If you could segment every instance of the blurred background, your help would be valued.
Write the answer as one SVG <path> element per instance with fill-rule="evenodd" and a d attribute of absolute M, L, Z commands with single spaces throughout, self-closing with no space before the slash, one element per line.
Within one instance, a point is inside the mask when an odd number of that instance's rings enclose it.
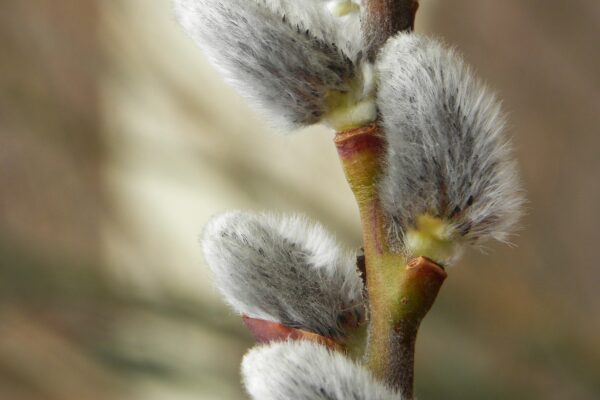
<path fill-rule="evenodd" d="M 205 59 L 176 25 L 168 0 L 2 0 L 0 7 L 0 399 L 118 399 L 245 399 L 238 372 L 241 357 L 253 343 L 240 322 L 225 306 L 212 286 L 197 243 L 203 225 L 212 214 L 231 208 L 303 212 L 321 221 L 349 246 L 360 245 L 357 211 L 338 164 L 329 132 L 317 127 L 287 138 L 278 136 L 260 121 L 208 65 Z M 514 248 L 491 245 L 486 256 L 471 251 L 460 266 L 452 269 L 436 305 L 423 324 L 417 350 L 417 393 L 420 399 L 600 399 L 600 270 L 597 259 L 600 218 L 600 5 L 599 1 L 519 0 L 423 0 L 416 30 L 438 36 L 458 48 L 486 81 L 499 92 L 510 115 L 511 130 L 529 199 L 528 214 Z"/>

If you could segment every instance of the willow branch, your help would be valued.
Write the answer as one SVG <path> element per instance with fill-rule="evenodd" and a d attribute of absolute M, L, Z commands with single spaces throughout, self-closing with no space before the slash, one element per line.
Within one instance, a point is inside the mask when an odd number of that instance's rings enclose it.
<path fill-rule="evenodd" d="M 365 270 L 370 312 L 366 362 L 369 368 L 374 375 L 400 391 L 406 400 L 413 400 L 414 354 L 417 334 L 420 323 L 430 309 L 446 276 L 445 270 L 430 260 L 422 257 L 407 262 L 403 255 L 391 251 L 388 241 L 385 217 L 379 201 L 378 186 L 384 154 L 384 139 L 378 126 L 372 125 L 336 134 L 335 142 L 347 180 L 355 196 L 360 211 L 365 257 Z"/>

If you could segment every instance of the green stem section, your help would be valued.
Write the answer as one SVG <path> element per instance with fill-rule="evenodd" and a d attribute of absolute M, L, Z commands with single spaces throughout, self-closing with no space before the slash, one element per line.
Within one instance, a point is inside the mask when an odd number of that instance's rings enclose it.
<path fill-rule="evenodd" d="M 377 184 L 381 173 L 385 152 L 384 140 L 377 125 L 372 125 L 336 134 L 335 142 L 347 180 L 355 196 L 359 208 L 363 233 L 368 294 L 370 311 L 369 332 L 366 360 L 368 366 L 374 375 L 401 391 L 405 400 L 413 399 L 414 352 L 417 332 L 421 321 L 431 307 L 446 276 L 442 268 L 427 258 L 421 257 L 411 260 L 408 264 L 403 255 L 391 251 L 387 237 L 385 216 L 380 205 Z"/>

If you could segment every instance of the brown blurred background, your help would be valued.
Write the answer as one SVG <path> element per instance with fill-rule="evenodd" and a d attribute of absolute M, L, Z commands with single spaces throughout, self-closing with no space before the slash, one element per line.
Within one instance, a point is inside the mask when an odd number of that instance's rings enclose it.
<path fill-rule="evenodd" d="M 300 211 L 321 220 L 348 245 L 359 245 L 358 215 L 338 164 L 329 133 L 318 127 L 288 138 L 271 132 L 221 80 L 175 23 L 167 0 L 2 0 L 0 11 L 0 399 L 243 399 L 238 373 L 240 358 L 253 341 L 213 290 L 197 244 L 200 230 L 211 214 L 230 208 Z M 510 115 L 511 129 L 529 199 L 528 215 L 514 249 L 491 245 L 486 256 L 471 251 L 461 265 L 453 269 L 436 305 L 424 323 L 418 345 L 417 392 L 421 399 L 599 399 L 600 395 L 600 273 L 597 263 L 600 192 L 600 2 L 593 0 L 562 1 L 556 0 L 423 0 L 417 31 L 435 35 L 456 46 L 487 82 L 499 92 Z"/>

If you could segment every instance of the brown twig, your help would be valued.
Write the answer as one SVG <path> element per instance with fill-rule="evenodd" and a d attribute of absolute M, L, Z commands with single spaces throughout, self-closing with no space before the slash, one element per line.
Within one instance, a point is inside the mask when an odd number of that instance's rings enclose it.
<path fill-rule="evenodd" d="M 378 51 L 386 41 L 390 37 L 401 31 L 409 31 L 414 29 L 415 16 L 419 6 L 418 0 L 367 0 L 364 5 L 362 19 L 362 25 L 368 50 L 366 55 L 371 62 L 376 56 Z"/>

